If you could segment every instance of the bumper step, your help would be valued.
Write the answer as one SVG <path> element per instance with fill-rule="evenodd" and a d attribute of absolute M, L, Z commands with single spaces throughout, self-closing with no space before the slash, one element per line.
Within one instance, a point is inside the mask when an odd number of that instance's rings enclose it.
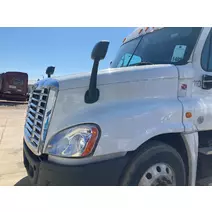
<path fill-rule="evenodd" d="M 199 148 L 198 152 L 199 150 L 199 153 L 201 153 L 205 155 L 212 155 L 212 147 L 201 147 L 203 148 Z"/>
<path fill-rule="evenodd" d="M 199 180 L 196 182 L 196 186 L 212 186 L 212 175 L 211 177 L 207 177 Z"/>

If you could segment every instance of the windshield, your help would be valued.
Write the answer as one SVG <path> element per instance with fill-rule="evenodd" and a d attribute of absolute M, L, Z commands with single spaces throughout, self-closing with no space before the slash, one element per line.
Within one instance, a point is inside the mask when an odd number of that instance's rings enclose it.
<path fill-rule="evenodd" d="M 195 27 L 172 27 L 168 28 L 163 28 L 154 32 L 146 34 L 128 42 L 122 45 L 115 59 L 111 65 L 112 68 L 123 67 L 146 64 L 177 64 L 181 65 L 186 64 L 193 50 L 201 30 L 201 28 Z"/>

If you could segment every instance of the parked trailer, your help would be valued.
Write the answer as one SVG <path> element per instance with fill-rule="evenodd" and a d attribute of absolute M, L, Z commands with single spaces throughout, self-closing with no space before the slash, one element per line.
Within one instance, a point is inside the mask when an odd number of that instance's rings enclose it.
<path fill-rule="evenodd" d="M 20 101 L 25 101 L 27 100 L 28 84 L 28 75 L 27 73 L 19 72 L 8 72 L 0 74 L 0 99 Z"/>

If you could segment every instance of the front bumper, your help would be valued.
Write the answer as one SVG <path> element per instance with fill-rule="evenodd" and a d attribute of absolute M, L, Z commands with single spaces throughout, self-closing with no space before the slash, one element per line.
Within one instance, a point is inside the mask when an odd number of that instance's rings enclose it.
<path fill-rule="evenodd" d="M 128 156 L 108 160 L 84 165 L 62 165 L 49 162 L 45 156 L 38 157 L 33 154 L 28 148 L 24 142 L 23 154 L 24 152 L 24 164 L 28 174 L 31 185 L 35 185 L 64 186 L 112 186 L 119 185 L 121 176 L 128 161 Z"/>

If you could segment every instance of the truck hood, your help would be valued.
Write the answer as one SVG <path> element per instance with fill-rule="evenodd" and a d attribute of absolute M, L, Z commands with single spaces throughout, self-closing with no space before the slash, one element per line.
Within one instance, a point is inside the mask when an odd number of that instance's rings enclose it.
<path fill-rule="evenodd" d="M 109 84 L 120 83 L 130 82 L 134 81 L 147 80 L 162 78 L 169 78 L 178 77 L 178 75 L 176 75 L 176 67 L 173 65 L 149 65 L 147 66 L 129 67 L 123 68 L 119 68 L 100 70 L 98 72 L 97 82 L 97 86 L 105 85 Z M 78 88 L 88 87 L 91 74 L 89 71 L 88 73 L 83 73 L 75 74 L 68 76 L 54 78 L 58 81 L 59 90 L 62 90 Z M 48 84 L 51 83 L 50 81 L 54 82 L 56 80 L 51 79 L 47 79 L 40 83 L 44 84 Z M 173 71 L 171 70 L 174 69 Z"/>
<path fill-rule="evenodd" d="M 89 85 L 90 73 L 57 78 L 60 91 L 59 91 L 47 135 L 47 142 L 57 132 L 82 123 L 96 123 L 103 129 L 100 142 L 108 145 L 102 149 L 107 152 L 108 147 L 113 147 L 117 142 L 117 152 L 123 151 L 125 147 L 126 141 L 130 143 L 134 141 L 133 137 L 136 133 L 136 138 L 138 142 L 143 134 L 150 136 L 151 133 L 154 137 L 157 127 L 161 127 L 160 135 L 170 130 L 170 128 L 179 129 L 178 132 L 183 130 L 182 119 L 182 105 L 178 99 L 178 69 L 173 65 L 147 65 L 149 66 L 131 67 L 98 71 L 98 87 L 100 94 L 98 101 L 94 104 L 86 104 L 84 97 Z M 98 149 L 95 154 L 102 151 L 100 144 Z M 114 131 L 114 126 L 118 126 L 119 132 Z M 116 133 L 111 136 L 108 132 L 111 130 Z M 139 126 L 136 131 L 134 131 L 135 126 Z M 147 124 L 148 119 L 153 121 Z M 151 120 L 150 116 L 155 118 Z M 113 136 L 114 140 L 110 140 Z M 151 138 L 147 137 L 143 140 Z M 153 115 L 150 114 L 154 111 Z M 180 127 L 178 128 L 178 122 Z"/>

